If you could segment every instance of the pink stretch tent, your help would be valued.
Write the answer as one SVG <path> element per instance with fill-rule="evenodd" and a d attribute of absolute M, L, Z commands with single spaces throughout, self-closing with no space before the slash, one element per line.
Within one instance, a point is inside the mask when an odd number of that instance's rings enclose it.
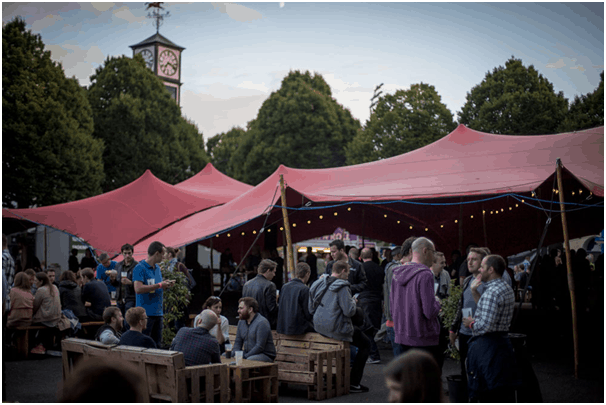
<path fill-rule="evenodd" d="M 224 205 L 193 215 L 166 228 L 135 246 L 135 254 L 143 257 L 148 246 L 154 239 L 175 247 L 199 241 L 220 251 L 230 246 L 235 258 L 246 252 L 265 223 L 274 233 L 265 231 L 256 243 L 263 248 L 266 238 L 273 238 L 279 247 L 283 243 L 281 211 L 271 206 L 280 204 L 279 175 L 283 174 L 287 187 L 287 204 L 289 208 L 300 208 L 311 202 L 305 210 L 289 210 L 293 242 L 329 233 L 339 225 L 356 234 L 399 244 L 410 235 L 426 236 L 435 241 L 438 249 L 449 255 L 451 250 L 473 242 L 488 246 L 495 252 L 505 255 L 536 247 L 547 217 L 543 211 L 533 208 L 542 205 L 549 208 L 549 203 L 535 201 L 530 198 L 532 190 L 543 200 L 551 200 L 557 159 L 561 157 L 565 170 L 565 190 L 576 191 L 575 196 L 566 193 L 566 202 L 588 204 L 603 203 L 604 189 L 604 128 L 600 127 L 580 132 L 538 136 L 518 136 L 494 135 L 473 130 L 460 125 L 455 131 L 430 145 L 399 156 L 370 163 L 337 168 L 306 170 L 281 166 L 268 178 L 253 189 Z M 568 215 L 570 237 L 576 237 L 599 232 L 603 227 L 603 206 L 572 211 Z M 561 221 L 557 218 L 552 222 L 546 243 L 552 243 L 562 240 Z M 339 207 L 311 209 L 339 202 Z M 408 202 L 386 203 L 395 200 L 404 200 Z M 551 209 L 560 209 L 556 203 Z"/>
<path fill-rule="evenodd" d="M 225 203 L 243 194 L 253 188 L 253 186 L 240 182 L 222 173 L 218 170 L 209 162 L 203 170 L 190 178 L 174 186 L 175 188 L 206 199 L 214 200 L 217 205 Z"/>
<path fill-rule="evenodd" d="M 202 182 L 198 181 L 198 191 L 192 192 L 173 186 L 158 179 L 148 170 L 139 178 L 128 185 L 104 194 L 81 200 L 57 205 L 28 209 L 3 209 L 3 219 L 25 220 L 29 222 L 52 227 L 81 238 L 97 250 L 114 254 L 118 254 L 122 245 L 126 243 L 134 243 L 171 223 L 194 213 L 225 202 L 229 199 L 229 192 L 219 193 L 216 183 L 229 178 L 208 166 L 194 177 L 208 179 L 210 187 L 215 187 L 210 197 L 201 192 Z"/>

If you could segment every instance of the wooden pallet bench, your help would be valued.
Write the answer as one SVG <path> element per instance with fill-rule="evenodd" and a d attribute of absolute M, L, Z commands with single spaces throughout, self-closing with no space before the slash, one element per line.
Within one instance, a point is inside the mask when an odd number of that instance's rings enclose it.
<path fill-rule="evenodd" d="M 179 352 L 118 345 L 107 345 L 94 341 L 74 338 L 64 340 L 62 345 L 63 357 L 63 379 L 65 380 L 80 360 L 98 357 L 103 357 L 119 363 L 130 363 L 140 370 L 146 383 L 148 398 L 147 402 L 229 402 L 229 367 L 224 364 L 219 364 L 185 367 L 183 353 Z"/>
<path fill-rule="evenodd" d="M 350 343 L 325 337 L 317 333 L 310 333 L 295 336 L 279 334 L 272 330 L 273 338 L 277 353 L 275 361 L 278 365 L 278 382 L 300 385 L 306 385 L 308 389 L 308 399 L 321 400 L 349 394 L 350 380 Z M 237 326 L 230 325 L 229 334 L 231 342 L 235 343 Z"/>
<path fill-rule="evenodd" d="M 30 331 L 34 331 L 48 329 L 52 329 L 45 326 L 40 325 L 30 326 L 11 328 L 10 330 L 15 332 L 13 335 L 13 337 L 18 354 L 26 358 L 29 356 L 31 347 L 30 346 Z M 87 322 L 81 324 L 83 329 L 86 333 L 90 334 L 92 330 L 96 330 L 96 329 L 105 323 L 101 321 L 99 322 Z"/>

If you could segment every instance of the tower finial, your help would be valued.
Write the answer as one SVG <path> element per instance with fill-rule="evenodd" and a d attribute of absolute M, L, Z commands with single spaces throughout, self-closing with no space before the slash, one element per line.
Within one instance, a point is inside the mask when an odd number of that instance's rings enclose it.
<path fill-rule="evenodd" d="M 164 2 L 150 2 L 146 3 L 147 7 L 146 10 L 149 10 L 151 8 L 155 8 L 153 11 L 148 13 L 147 18 L 154 19 L 156 20 L 152 23 L 157 27 L 157 33 L 159 33 L 159 27 L 161 26 L 163 18 L 171 16 L 169 10 L 165 13 L 159 12 L 165 8 L 160 5 Z"/>

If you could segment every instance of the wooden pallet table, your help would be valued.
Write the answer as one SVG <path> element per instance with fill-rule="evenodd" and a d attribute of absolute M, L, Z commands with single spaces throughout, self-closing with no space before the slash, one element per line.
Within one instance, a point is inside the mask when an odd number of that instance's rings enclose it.
<path fill-rule="evenodd" d="M 243 359 L 241 366 L 235 365 L 235 357 L 230 359 L 222 358 L 222 364 L 229 364 L 232 389 L 231 388 L 233 402 L 237 403 L 248 402 L 278 402 L 278 365 L 275 363 L 270 363 Z"/>

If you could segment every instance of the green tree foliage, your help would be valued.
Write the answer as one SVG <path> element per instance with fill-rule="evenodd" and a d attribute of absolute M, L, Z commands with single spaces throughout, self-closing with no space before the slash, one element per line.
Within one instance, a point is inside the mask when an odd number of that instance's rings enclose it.
<path fill-rule="evenodd" d="M 234 171 L 234 177 L 250 184 L 257 184 L 277 169 L 280 164 L 296 168 L 316 168 L 337 167 L 345 164 L 345 146 L 353 138 L 360 126 L 359 121 L 353 118 L 350 112 L 333 99 L 330 88 L 321 75 L 308 72 L 291 71 L 283 80 L 280 89 L 272 93 L 262 106 L 256 119 L 250 122 L 245 135 L 241 140 L 230 164 Z"/>
<path fill-rule="evenodd" d="M 232 157 L 234 156 L 240 144 L 246 138 L 246 131 L 239 127 L 235 127 L 228 131 L 217 135 L 208 139 L 206 144 L 207 152 L 212 164 L 221 172 L 233 177 L 235 174 L 234 166 L 238 164 Z"/>
<path fill-rule="evenodd" d="M 163 280 L 175 280 L 174 286 L 163 291 L 163 326 L 162 341 L 165 346 L 169 346 L 176 335 L 175 321 L 181 318 L 190 302 L 191 294 L 188 288 L 188 282 L 186 276 L 182 273 L 178 271 L 172 271 L 168 270 L 169 260 L 164 260 L 159 264 L 161 271 Z"/>
<path fill-rule="evenodd" d="M 482 82 L 472 88 L 471 92 L 467 93 L 466 102 L 459 114 L 459 122 L 479 131 L 498 134 L 521 135 L 549 134 L 556 132 L 566 115 L 568 103 L 562 92 L 556 94 L 552 84 L 531 65 L 525 68 L 521 60 L 512 57 L 505 63 L 505 67 L 500 66 L 487 74 Z"/>
<path fill-rule="evenodd" d="M 171 98 L 161 81 L 148 69 L 140 55 L 131 58 L 125 56 L 108 58 L 103 66 L 98 68 L 91 78 L 91 85 L 88 91 L 88 98 L 93 110 L 95 125 L 95 136 L 105 141 L 106 149 L 103 155 L 106 177 L 103 187 L 104 191 L 109 191 L 127 184 L 139 177 L 149 168 L 156 177 L 172 184 L 183 180 L 202 169 L 208 160 L 204 151 L 203 139 L 196 126 L 182 117 L 179 106 Z"/>
<path fill-rule="evenodd" d="M 2 80 L 3 132 L 3 206 L 23 208 L 61 203 L 93 196 L 100 192 L 104 175 L 102 162 L 103 142 L 94 138 L 92 112 L 85 93 L 75 78 L 66 78 L 61 66 L 52 61 L 39 35 L 32 34 L 22 19 L 18 18 L 3 26 Z"/>
<path fill-rule="evenodd" d="M 440 139 L 455 129 L 456 124 L 453 120 L 453 115 L 441 101 L 440 97 L 433 86 L 423 83 L 412 85 L 409 90 L 399 90 L 392 94 L 385 95 L 380 98 L 375 109 L 363 130 L 359 130 L 352 142 L 346 148 L 347 164 L 358 164 L 399 155 L 419 148 Z"/>
<path fill-rule="evenodd" d="M 576 95 L 574 102 L 571 104 L 565 119 L 558 132 L 562 132 L 582 130 L 604 125 L 604 71 L 600 74 L 601 80 L 596 90 L 580 97 Z"/>

